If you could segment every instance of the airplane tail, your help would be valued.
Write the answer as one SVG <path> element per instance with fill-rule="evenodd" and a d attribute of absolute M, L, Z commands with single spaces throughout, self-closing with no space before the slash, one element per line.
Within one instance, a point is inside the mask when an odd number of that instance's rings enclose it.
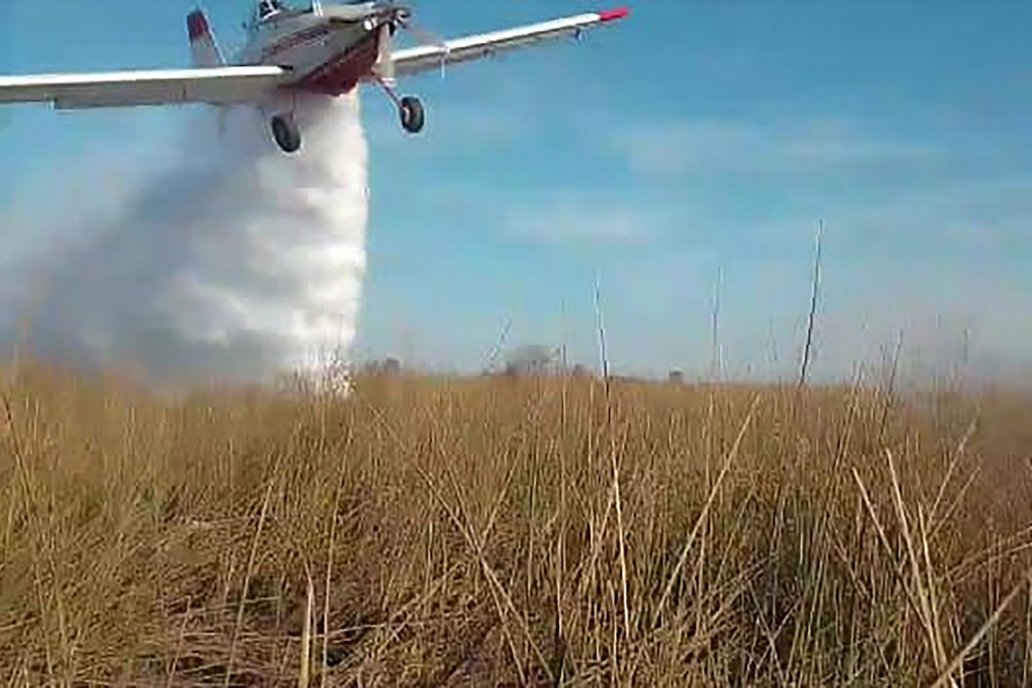
<path fill-rule="evenodd" d="M 225 65 L 225 60 L 216 42 L 205 14 L 199 9 L 190 13 L 187 18 L 187 26 L 191 49 L 192 62 L 195 67 L 220 67 Z"/>

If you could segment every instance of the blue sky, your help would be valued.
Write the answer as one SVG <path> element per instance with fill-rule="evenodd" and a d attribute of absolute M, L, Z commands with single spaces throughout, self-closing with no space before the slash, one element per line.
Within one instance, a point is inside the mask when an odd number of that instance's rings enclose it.
<path fill-rule="evenodd" d="M 631 2 L 632 19 L 580 41 L 542 47 L 410 80 L 404 88 L 425 98 L 428 128 L 415 140 L 402 134 L 387 99 L 367 89 L 362 110 L 370 141 L 372 194 L 367 287 L 357 351 L 360 357 L 394 355 L 438 367 L 477 368 L 508 326 L 508 344 L 566 342 L 574 359 L 597 363 L 593 284 L 600 276 L 606 330 L 615 367 L 629 371 L 705 373 L 710 363 L 712 294 L 720 274 L 719 342 L 727 371 L 768 375 L 794 369 L 803 339 L 814 238 L 819 219 L 826 223 L 817 372 L 846 375 L 855 361 L 875 357 L 902 329 L 905 344 L 925 359 L 954 359 L 967 330 L 973 354 L 987 371 L 1032 363 L 1027 342 L 1032 341 L 1032 225 L 1032 51 L 1027 47 L 1032 5 L 1006 0 L 990 2 L 877 0 L 850 4 L 813 1 Z M 12 73 L 187 65 L 184 17 L 190 2 L 47 3 L 1 0 L 0 72 Z M 44 185 L 49 175 L 113 144 L 141 156 L 158 149 L 184 119 L 176 110 L 62 113 L 33 106 L 0 113 L 0 204 Z M 572 0 L 497 3 L 420 1 L 415 5 L 421 24 L 445 36 L 487 30 L 606 7 Z M 206 0 L 220 42 L 234 44 L 249 2 Z M 16 252 L 17 236 L 4 239 Z"/>

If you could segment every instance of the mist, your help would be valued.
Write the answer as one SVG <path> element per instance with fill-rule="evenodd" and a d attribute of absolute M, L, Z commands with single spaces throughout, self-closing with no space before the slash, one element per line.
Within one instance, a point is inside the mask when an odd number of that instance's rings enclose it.
<path fill-rule="evenodd" d="M 361 124 L 359 100 L 356 96 L 302 103 L 296 115 L 305 140 L 301 151 L 288 157 L 274 145 L 264 117 L 250 107 L 230 110 L 221 133 L 213 110 L 192 111 L 178 137 L 177 152 L 158 167 L 130 170 L 116 190 L 100 172 L 77 203 L 52 212 L 45 207 L 33 208 L 27 225 L 17 228 L 23 237 L 40 237 L 5 279 L 7 344 L 15 340 L 15 316 L 28 333 L 22 342 L 32 354 L 91 367 L 127 367 L 153 377 L 262 382 L 287 372 L 314 373 L 331 361 L 346 360 L 355 337 L 366 265 L 365 240 L 368 212 L 368 148 Z"/>

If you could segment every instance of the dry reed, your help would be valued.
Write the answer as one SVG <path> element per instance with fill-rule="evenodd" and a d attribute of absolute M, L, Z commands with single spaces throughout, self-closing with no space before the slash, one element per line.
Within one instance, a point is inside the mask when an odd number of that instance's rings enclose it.
<path fill-rule="evenodd" d="M 372 377 L 359 379 L 354 397 L 213 390 L 170 401 L 111 379 L 88 379 L 28 363 L 4 383 L 0 443 L 0 673 L 9 685 L 456 685 L 1021 685 L 1032 663 L 1030 446 L 1032 402 L 1017 393 L 947 389 L 904 397 L 874 388 L 710 387 L 613 381 L 610 391 L 591 378 L 490 378 Z"/>

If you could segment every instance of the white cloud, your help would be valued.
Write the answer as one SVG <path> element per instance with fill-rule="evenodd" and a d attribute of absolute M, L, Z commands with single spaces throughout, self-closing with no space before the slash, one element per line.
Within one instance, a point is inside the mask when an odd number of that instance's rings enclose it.
<path fill-rule="evenodd" d="M 421 98 L 426 112 L 426 128 L 420 135 L 413 136 L 404 132 L 399 122 L 395 106 L 381 91 L 370 90 L 363 118 L 371 146 L 378 151 L 399 151 L 407 160 L 415 156 L 437 159 L 461 153 L 470 154 L 515 145 L 520 141 L 534 135 L 545 118 L 539 106 L 540 90 L 535 84 L 472 76 L 463 68 L 464 75 L 455 82 L 441 82 L 429 75 L 410 85 L 413 94 Z"/>
<path fill-rule="evenodd" d="M 902 160 L 917 161 L 934 159 L 946 152 L 938 144 L 881 138 L 867 134 L 848 121 L 828 119 L 772 122 L 746 122 L 709 119 L 685 120 L 627 125 L 613 140 L 616 153 L 625 157 L 632 170 L 639 174 L 665 176 L 677 174 L 727 172 L 814 172 L 836 166 L 877 164 Z"/>
<path fill-rule="evenodd" d="M 514 207 L 502 219 L 502 233 L 550 244 L 589 243 L 620 244 L 645 242 L 656 237 L 671 219 L 668 211 L 643 209 L 609 203 L 601 205 L 590 201 L 577 201 L 566 199 L 548 204 Z"/>
<path fill-rule="evenodd" d="M 409 157 L 415 154 L 434 156 L 462 151 L 478 151 L 484 148 L 496 148 L 529 134 L 534 125 L 511 108 L 488 102 L 459 102 L 442 100 L 436 101 L 424 101 L 427 121 L 425 131 L 419 135 L 413 136 L 404 132 L 391 103 L 373 103 L 364 117 L 371 145 L 378 149 L 395 149 Z"/>
<path fill-rule="evenodd" d="M 892 193 L 882 201 L 859 203 L 833 199 L 815 215 L 775 220 L 753 226 L 750 233 L 755 240 L 797 243 L 813 233 L 818 216 L 825 220 L 829 245 L 866 255 L 879 254 L 891 258 L 918 253 L 931 260 L 969 258 L 973 251 L 991 254 L 998 251 L 1001 258 L 1010 250 L 1032 248 L 1032 178 L 1010 177 L 997 179 L 943 183 L 919 189 L 905 189 Z"/>

